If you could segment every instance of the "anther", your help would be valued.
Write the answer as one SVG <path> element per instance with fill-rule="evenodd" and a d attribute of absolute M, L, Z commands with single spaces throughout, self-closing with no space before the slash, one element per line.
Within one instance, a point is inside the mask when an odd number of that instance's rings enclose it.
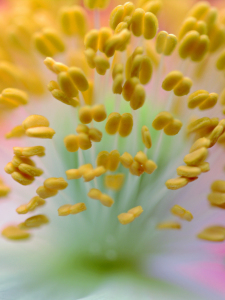
<path fill-rule="evenodd" d="M 173 121 L 173 117 L 170 113 L 165 111 L 166 112 L 160 112 L 155 118 L 152 123 L 153 128 L 156 130 L 162 130 L 164 128 Z"/>
<path fill-rule="evenodd" d="M 40 186 L 36 191 L 36 192 L 38 195 L 39 196 L 44 199 L 55 196 L 56 194 L 57 196 L 58 191 L 55 189 L 51 189 L 47 188 L 44 186 Z"/>
<path fill-rule="evenodd" d="M 49 189 L 60 190 L 64 190 L 68 185 L 68 184 L 62 177 L 58 178 L 53 177 L 46 179 L 44 182 L 44 186 Z"/>
<path fill-rule="evenodd" d="M 168 189 L 174 190 L 179 189 L 187 185 L 189 181 L 188 180 L 186 177 L 178 177 L 176 178 L 167 180 L 165 184 Z"/>
<path fill-rule="evenodd" d="M 71 205 L 67 204 L 62 206 L 58 209 L 58 215 L 61 216 L 65 216 L 71 214 L 77 214 L 81 212 L 86 210 L 87 209 L 85 203 L 76 203 L 78 204 Z"/>
<path fill-rule="evenodd" d="M 181 227 L 180 223 L 173 221 L 169 221 L 165 222 L 162 222 L 157 225 L 157 229 L 163 230 L 166 229 L 181 229 Z"/>
<path fill-rule="evenodd" d="M 78 136 L 78 140 L 79 146 L 82 150 L 86 150 L 91 148 L 92 144 L 88 134 L 82 133 L 81 132 Z"/>
<path fill-rule="evenodd" d="M 84 124 L 88 124 L 91 123 L 92 119 L 92 111 L 91 107 L 87 106 L 84 106 L 80 108 L 79 111 L 79 118 L 80 122 Z"/>
<path fill-rule="evenodd" d="M 170 136 L 174 136 L 174 135 L 178 134 L 181 129 L 182 125 L 183 125 L 181 121 L 177 119 L 173 119 L 169 124 L 164 127 L 164 133 Z"/>
<path fill-rule="evenodd" d="M 208 153 L 208 150 L 204 147 L 203 147 L 188 154 L 184 157 L 184 161 L 187 165 L 194 166 L 198 165 L 198 164 L 203 162 L 207 157 Z"/>
<path fill-rule="evenodd" d="M 225 240 L 225 227 L 219 226 L 211 226 L 206 228 L 197 235 L 198 238 L 201 239 L 214 242 L 220 242 Z"/>
<path fill-rule="evenodd" d="M 144 125 L 141 130 L 142 138 L 143 143 L 147 149 L 150 149 L 152 145 L 151 137 L 148 127 Z"/>
<path fill-rule="evenodd" d="M 101 122 L 105 120 L 107 116 L 106 110 L 104 105 L 103 104 L 99 104 L 92 107 L 92 114 L 94 121 L 99 122 Z"/>
<path fill-rule="evenodd" d="M 125 153 L 121 156 L 120 157 L 120 161 L 122 165 L 126 168 L 130 168 L 131 164 L 132 166 L 133 161 L 133 157 L 127 152 L 123 152 Z"/>
<path fill-rule="evenodd" d="M 33 216 L 25 220 L 25 222 L 21 224 L 22 226 L 20 227 L 24 226 L 26 228 L 35 228 L 45 224 L 50 222 L 49 221 L 48 218 L 44 215 L 40 215 L 42 214 L 34 216 Z"/>
<path fill-rule="evenodd" d="M 121 115 L 118 113 L 114 112 L 112 113 L 108 116 L 108 117 L 105 127 L 106 132 L 111 135 L 113 135 L 117 133 L 121 119 Z"/>
<path fill-rule="evenodd" d="M 184 220 L 191 221 L 193 218 L 193 216 L 190 211 L 189 211 L 182 207 L 178 205 L 174 205 L 171 209 L 171 213 L 181 218 L 182 219 L 186 219 Z"/>
<path fill-rule="evenodd" d="M 5 238 L 9 239 L 16 240 L 26 239 L 30 237 L 30 234 L 24 230 L 23 230 L 16 226 L 9 226 L 7 227 L 2 230 L 2 234 Z"/>
<path fill-rule="evenodd" d="M 179 166 L 177 169 L 177 174 L 178 176 L 182 176 L 190 178 L 196 177 L 200 175 L 201 173 L 201 169 L 199 167 L 189 166 Z"/>
<path fill-rule="evenodd" d="M 133 126 L 133 116 L 129 113 L 125 113 L 121 115 L 121 119 L 119 125 L 118 131 L 120 136 L 123 137 L 127 137 L 131 133 Z"/>
<path fill-rule="evenodd" d="M 120 174 L 112 175 L 106 175 L 104 179 L 104 181 L 106 188 L 117 191 L 121 189 L 123 185 L 124 181 L 124 179 L 125 175 L 122 173 L 118 173 Z"/>
<path fill-rule="evenodd" d="M 34 177 L 24 174 L 21 173 L 17 171 L 16 171 L 11 174 L 11 175 L 13 179 L 22 185 L 29 185 L 34 181 Z"/>
<path fill-rule="evenodd" d="M 73 134 L 69 135 L 64 138 L 64 144 L 67 150 L 67 151 L 71 152 L 75 152 L 78 151 L 79 147 L 78 136 L 77 136 Z"/>

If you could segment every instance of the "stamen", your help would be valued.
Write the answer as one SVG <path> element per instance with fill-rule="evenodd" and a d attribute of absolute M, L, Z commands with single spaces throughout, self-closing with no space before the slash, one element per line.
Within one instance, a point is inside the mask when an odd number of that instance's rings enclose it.
<path fill-rule="evenodd" d="M 85 203 L 78 203 L 74 205 L 64 205 L 59 208 L 58 211 L 59 216 L 66 216 L 70 214 L 77 214 L 81 212 L 86 210 L 87 209 Z"/>
<path fill-rule="evenodd" d="M 171 213 L 181 218 L 182 219 L 186 219 L 184 220 L 191 221 L 193 218 L 193 216 L 190 211 L 189 211 L 182 207 L 178 205 L 174 205 L 171 209 Z"/>
<path fill-rule="evenodd" d="M 163 230 L 166 229 L 181 229 L 181 225 L 177 222 L 173 221 L 166 221 L 168 222 L 163 222 L 158 224 L 157 227 L 157 229 Z"/>

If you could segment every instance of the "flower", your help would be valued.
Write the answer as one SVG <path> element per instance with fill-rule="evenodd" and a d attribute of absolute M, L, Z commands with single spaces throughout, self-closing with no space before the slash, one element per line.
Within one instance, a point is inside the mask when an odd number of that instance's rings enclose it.
<path fill-rule="evenodd" d="M 0 59 L 1 94 L 0 98 L 1 116 L 1 164 L 2 168 L 0 187 L 1 205 L 0 298 L 7 299 L 204 299 L 224 299 L 223 242 L 225 238 L 224 212 L 225 194 L 225 182 L 223 178 L 223 161 L 225 120 L 224 115 L 225 96 L 223 72 L 225 68 L 225 53 L 223 49 L 225 40 L 224 12 L 213 7 L 207 2 L 197 2 L 187 13 L 175 34 L 161 30 L 174 16 L 160 19 L 160 12 L 165 15 L 164 1 L 141 1 L 123 3 L 115 8 L 113 1 L 87 1 L 76 5 L 67 1 L 20 0 L 5 3 L 0 24 L 2 29 Z M 176 10 L 181 13 L 188 2 L 181 4 L 178 0 Z M 170 28 L 175 30 L 176 19 Z"/>

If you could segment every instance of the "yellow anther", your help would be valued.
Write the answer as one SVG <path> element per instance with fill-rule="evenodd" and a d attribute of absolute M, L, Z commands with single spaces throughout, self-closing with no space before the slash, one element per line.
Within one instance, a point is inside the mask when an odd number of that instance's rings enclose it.
<path fill-rule="evenodd" d="M 19 165 L 18 169 L 23 173 L 33 177 L 40 176 L 43 174 L 43 170 L 35 167 L 33 166 L 27 165 L 29 164 L 23 164 L 23 163 Z"/>
<path fill-rule="evenodd" d="M 140 206 L 136 206 L 138 207 L 135 207 L 129 210 L 128 213 L 128 214 L 132 214 L 134 217 L 135 218 L 139 217 L 143 211 L 143 208 Z"/>
<path fill-rule="evenodd" d="M 46 201 L 38 196 L 34 196 L 27 204 L 27 206 L 29 210 L 29 211 L 33 211 L 37 206 L 41 206 L 45 204 L 46 202 Z"/>
<path fill-rule="evenodd" d="M 92 164 L 85 164 L 81 166 L 80 165 L 79 170 L 83 176 L 86 172 L 90 172 L 88 171 L 93 170 L 93 168 Z"/>
<path fill-rule="evenodd" d="M 16 167 L 11 163 L 13 162 L 11 162 L 7 163 L 7 164 L 4 168 L 4 169 L 7 174 L 11 174 L 16 171 Z"/>
<path fill-rule="evenodd" d="M 68 74 L 69 74 L 73 82 L 79 91 L 83 91 L 81 92 L 88 90 L 89 86 L 87 79 L 84 73 L 80 68 L 76 67 L 70 67 L 68 70 Z"/>
<path fill-rule="evenodd" d="M 174 205 L 171 209 L 171 213 L 181 218 L 182 219 L 186 219 L 184 220 L 191 221 L 193 218 L 193 216 L 190 211 L 189 211 L 182 207 L 178 205 Z"/>
<path fill-rule="evenodd" d="M 53 177 L 46 179 L 44 182 L 44 186 L 49 189 L 60 190 L 64 190 L 68 185 L 68 184 L 62 177 L 58 178 Z"/>
<path fill-rule="evenodd" d="M 208 29 L 207 25 L 205 21 L 199 20 L 201 21 L 197 21 L 193 29 L 197 31 L 197 33 L 198 31 L 200 35 L 206 35 L 208 30 Z"/>
<path fill-rule="evenodd" d="M 93 170 L 88 170 L 83 174 L 83 178 L 85 182 L 88 182 L 94 179 L 95 178 L 95 174 Z"/>
<path fill-rule="evenodd" d="M 162 54 L 164 50 L 168 34 L 166 31 L 161 31 L 157 34 L 156 43 L 156 49 L 157 53 Z"/>
<path fill-rule="evenodd" d="M 137 161 L 134 161 L 131 165 L 129 169 L 131 174 L 137 176 L 139 176 L 143 174 L 144 170 L 144 166 L 139 164 Z"/>
<path fill-rule="evenodd" d="M 125 177 L 123 173 L 118 173 L 120 174 L 112 175 L 106 175 L 104 180 L 105 186 L 109 189 L 117 191 L 120 190 L 124 182 L 124 177 Z"/>
<path fill-rule="evenodd" d="M 51 139 L 55 133 L 55 132 L 52 128 L 46 127 L 36 127 L 34 128 L 30 128 L 25 131 L 27 132 L 25 132 L 28 137 L 38 138 L 42 138 Z"/>
<path fill-rule="evenodd" d="M 22 148 L 18 147 L 13 147 L 14 154 L 18 156 L 24 156 L 28 157 L 37 155 L 38 156 L 44 156 L 45 152 L 45 147 L 41 146 L 34 146 L 32 147 L 26 147 Z"/>
<path fill-rule="evenodd" d="M 167 75 L 162 83 L 162 88 L 167 91 L 169 91 L 173 90 L 178 83 L 182 80 L 183 76 L 183 74 L 179 71 L 173 71 L 168 74 Z"/>
<path fill-rule="evenodd" d="M 120 155 L 118 151 L 119 150 L 113 150 L 109 153 L 107 165 L 107 169 L 110 171 L 116 171 L 119 165 L 120 161 Z"/>
<path fill-rule="evenodd" d="M 203 162 L 207 157 L 208 153 L 208 150 L 204 147 L 202 147 L 188 154 L 184 157 L 184 161 L 187 165 L 194 166 L 198 165 L 198 164 Z"/>
<path fill-rule="evenodd" d="M 191 109 L 193 109 L 200 105 L 200 104 L 208 98 L 209 94 L 206 90 L 197 90 L 197 91 L 189 95 L 188 100 L 188 107 Z"/>
<path fill-rule="evenodd" d="M 183 96 L 188 94 L 189 93 L 193 83 L 191 79 L 187 77 L 183 77 L 181 81 L 179 82 L 178 83 L 174 88 L 174 94 L 177 96 Z"/>
<path fill-rule="evenodd" d="M 128 31 L 124 29 L 118 34 L 113 35 L 112 37 L 107 40 L 105 44 L 104 53 L 105 53 L 107 57 L 112 57 L 114 54 L 117 49 L 118 51 L 118 45 L 122 42 L 124 42 L 123 38 L 124 37 L 120 35 L 124 33 L 122 32 L 126 32 Z"/>
<path fill-rule="evenodd" d="M 78 136 L 79 147 L 83 150 L 86 150 L 91 148 L 92 144 L 90 139 L 88 135 L 84 133 L 80 133 Z"/>
<path fill-rule="evenodd" d="M 58 63 L 52 58 L 51 57 L 47 57 L 44 61 L 44 63 L 48 69 L 57 74 L 59 74 L 61 72 L 66 71 L 64 72 L 68 71 L 68 67 L 65 65 L 61 63 Z M 48 88 L 51 92 L 54 88 L 55 89 L 59 88 L 58 84 L 54 81 L 51 81 L 49 85 L 48 84 Z M 57 68 L 56 69 L 56 64 L 57 64 Z"/>
<path fill-rule="evenodd" d="M 155 118 L 152 123 L 153 128 L 156 130 L 161 130 L 173 121 L 173 117 L 169 112 L 163 111 L 165 112 L 160 112 Z"/>
<path fill-rule="evenodd" d="M 158 28 L 158 20 L 156 16 L 152 13 L 150 12 L 146 12 L 144 16 L 143 27 L 143 35 L 145 39 L 149 40 L 154 38 L 157 32 Z"/>
<path fill-rule="evenodd" d="M 210 108 L 214 107 L 218 100 L 218 94 L 216 93 L 210 93 L 207 99 L 200 104 L 199 107 L 200 110 L 210 109 Z"/>
<path fill-rule="evenodd" d="M 165 184 L 168 189 L 175 190 L 179 189 L 187 185 L 189 181 L 188 180 L 186 177 L 178 177 L 176 178 L 167 180 Z"/>
<path fill-rule="evenodd" d="M 124 68 L 123 64 L 119 63 L 116 63 L 113 68 L 112 73 L 112 78 L 115 79 L 118 74 L 123 74 L 124 70 Z"/>
<path fill-rule="evenodd" d="M 85 36 L 84 40 L 84 44 L 86 49 L 90 48 L 94 50 L 96 53 L 98 49 L 98 47 L 99 31 L 95 29 L 93 29 L 89 31 Z"/>
<path fill-rule="evenodd" d="M 25 119 L 22 124 L 22 125 L 25 130 L 30 128 L 37 127 L 47 127 L 49 126 L 49 122 L 48 119 L 43 116 L 39 115 L 31 115 Z"/>
<path fill-rule="evenodd" d="M 35 164 L 33 160 L 25 157 L 22 157 L 14 156 L 12 160 L 12 163 L 14 167 L 18 167 L 19 165 L 23 163 L 33 166 L 35 166 Z"/>
<path fill-rule="evenodd" d="M 168 56 L 172 54 L 177 44 L 177 38 L 176 36 L 172 34 L 168 34 L 165 45 L 163 53 L 166 56 Z"/>
<path fill-rule="evenodd" d="M 107 170 L 102 166 L 100 166 L 94 169 L 94 176 L 97 177 L 98 177 L 104 174 L 104 172 L 105 174 Z"/>
<path fill-rule="evenodd" d="M 84 124 L 88 124 L 91 123 L 92 119 L 92 108 L 88 106 L 84 106 L 80 108 L 79 111 L 79 118 L 80 122 Z"/>
<path fill-rule="evenodd" d="M 113 81 L 113 83 L 112 90 L 114 94 L 121 94 L 122 92 L 122 88 L 124 79 L 122 74 L 117 74 Z"/>
<path fill-rule="evenodd" d="M 120 33 L 122 30 L 127 29 L 128 29 L 130 22 L 127 22 L 127 18 L 125 22 L 125 19 L 124 22 L 120 22 L 116 27 L 115 29 L 115 33 Z M 129 17 L 130 19 L 131 22 L 131 17 Z"/>
<path fill-rule="evenodd" d="M 58 75 L 57 79 L 61 90 L 69 97 L 76 97 L 78 94 L 78 90 L 74 84 L 71 78 L 67 72 L 60 72 Z"/>
<path fill-rule="evenodd" d="M 148 174 L 152 174 L 157 168 L 157 166 L 155 162 L 151 160 L 147 160 L 144 164 L 143 167 L 144 165 L 144 172 L 146 172 Z"/>
<path fill-rule="evenodd" d="M 205 56 L 209 49 L 210 41 L 207 35 L 201 35 L 198 42 L 193 50 L 193 52 L 191 54 L 191 60 L 197 62 L 202 60 Z"/>
<path fill-rule="evenodd" d="M 197 3 L 190 9 L 192 10 L 190 10 L 188 15 L 193 17 L 197 19 L 199 19 L 203 18 L 208 11 L 209 11 L 210 7 L 210 6 L 209 2 L 205 1 L 201 1 Z"/>
<path fill-rule="evenodd" d="M 124 154 L 120 157 L 120 161 L 122 165 L 126 168 L 130 168 L 130 166 L 131 166 L 133 162 L 133 158 L 128 152 L 124 152 Z"/>
<path fill-rule="evenodd" d="M 134 77 L 135 78 L 131 78 L 127 80 L 126 81 L 124 84 L 122 92 L 123 97 L 126 101 L 130 101 L 134 92 L 136 85 L 140 83 L 139 82 L 138 78 Z"/>
<path fill-rule="evenodd" d="M 201 129 L 207 128 L 211 123 L 211 121 L 208 117 L 204 117 L 193 121 L 187 126 L 188 132 L 193 132 L 197 131 Z"/>
<path fill-rule="evenodd" d="M 133 126 L 133 116 L 129 113 L 125 113 L 121 115 L 121 119 L 119 125 L 118 131 L 120 136 L 122 137 L 126 137 L 131 133 Z"/>
<path fill-rule="evenodd" d="M 70 210 L 72 206 L 73 205 L 67 204 L 65 205 L 64 205 L 60 207 L 59 207 L 58 211 L 58 215 L 61 216 L 66 216 L 70 214 Z"/>
<path fill-rule="evenodd" d="M 99 56 L 96 56 L 94 59 L 96 69 L 97 73 L 101 75 L 105 75 L 106 71 L 110 68 L 110 64 L 107 58 Z"/>
<path fill-rule="evenodd" d="M 69 204 L 61 206 L 58 210 L 59 217 L 60 216 L 65 216 L 71 214 L 76 214 L 86 210 L 87 209 L 85 203 L 78 203 L 74 205 L 69 205 Z"/>
<path fill-rule="evenodd" d="M 122 21 L 124 13 L 124 7 L 123 5 L 119 5 L 113 9 L 110 15 L 110 19 L 109 23 L 111 28 L 114 30 L 115 30 L 115 29 L 120 22 Z"/>
<path fill-rule="evenodd" d="M 209 147 L 211 147 L 215 145 L 219 138 L 223 133 L 224 131 L 224 127 L 221 125 L 217 125 L 213 130 L 208 137 L 210 141 L 210 143 Z"/>
<path fill-rule="evenodd" d="M 71 105 L 71 106 L 75 107 L 79 106 L 80 102 L 79 104 L 79 99 L 77 98 L 72 98 L 67 96 L 64 92 L 59 89 L 55 89 L 51 91 L 52 96 L 56 99 L 67 105 Z"/>
<path fill-rule="evenodd" d="M 106 110 L 104 105 L 102 104 L 97 105 L 93 106 L 91 112 L 92 110 L 92 115 L 93 119 L 97 122 L 101 122 L 105 120 L 107 116 Z"/>
<path fill-rule="evenodd" d="M 34 181 L 34 177 L 24 174 L 21 173 L 16 171 L 17 172 L 13 172 L 11 175 L 13 179 L 22 185 L 29 185 Z"/>
<path fill-rule="evenodd" d="M 16 226 L 9 226 L 7 227 L 2 230 L 2 234 L 5 238 L 15 240 L 26 239 L 30 237 L 30 234 L 23 230 L 22 230 Z"/>
<path fill-rule="evenodd" d="M 99 200 L 102 194 L 100 190 L 98 189 L 92 188 L 88 193 L 88 197 L 93 198 L 91 199 Z"/>
<path fill-rule="evenodd" d="M 118 215 L 118 219 L 121 224 L 124 225 L 131 223 L 133 221 L 134 221 L 135 218 L 133 214 L 129 213 L 122 213 Z"/>
<path fill-rule="evenodd" d="M 221 105 L 225 105 L 225 88 L 224 88 L 221 93 L 220 96 L 220 103 Z"/>
<path fill-rule="evenodd" d="M 36 191 L 36 192 L 40 197 L 44 199 L 55 196 L 56 194 L 57 196 L 58 191 L 53 189 L 46 188 L 45 186 L 40 186 Z"/>
<path fill-rule="evenodd" d="M 87 125 L 83 124 L 79 124 L 76 129 L 76 132 L 79 133 L 84 133 L 88 134 L 89 133 L 89 129 Z"/>
<path fill-rule="evenodd" d="M 189 17 L 185 19 L 180 29 L 179 36 L 179 40 L 181 40 L 189 31 L 194 30 L 198 31 L 196 27 L 197 19 L 193 17 Z"/>
<path fill-rule="evenodd" d="M 178 176 L 182 176 L 190 178 L 193 178 L 199 176 L 201 173 L 201 169 L 199 167 L 187 166 L 179 166 L 177 169 L 177 174 Z"/>
<path fill-rule="evenodd" d="M 67 151 L 71 152 L 75 152 L 78 151 L 79 147 L 78 138 L 79 137 L 73 134 L 69 135 L 64 138 L 64 144 L 67 150 Z"/>
<path fill-rule="evenodd" d="M 12 101 L 19 105 L 24 105 L 28 103 L 28 97 L 27 93 L 21 90 L 13 88 L 8 88 L 3 90 L 1 95 L 6 102 L 8 101 Z M 2 98 L 1 99 L 2 102 Z"/>
<path fill-rule="evenodd" d="M 87 30 L 87 15 L 85 11 L 81 6 L 75 5 L 75 6 L 63 8 L 60 12 L 60 19 L 61 27 L 63 31 L 66 35 L 79 35 L 82 37 L 84 36 Z"/>
<path fill-rule="evenodd" d="M 208 34 L 210 41 L 210 45 L 209 50 L 210 52 L 214 52 L 222 46 L 225 40 L 225 27 L 219 23 L 215 23 L 209 31 Z"/>
<path fill-rule="evenodd" d="M 7 196 L 10 191 L 10 188 L 2 183 L 0 181 L 0 197 L 4 197 Z"/>
<path fill-rule="evenodd" d="M 91 141 L 96 142 L 100 142 L 102 138 L 102 132 L 99 130 L 95 128 L 91 128 L 89 131 L 89 134 L 88 134 Z"/>
<path fill-rule="evenodd" d="M 197 167 L 201 169 L 201 172 L 204 172 L 202 173 L 207 172 L 210 170 L 210 166 L 208 162 L 204 162 L 197 165 Z"/>
<path fill-rule="evenodd" d="M 140 164 L 144 164 L 146 163 L 148 159 L 146 154 L 142 151 L 140 151 L 134 156 L 134 160 L 138 162 Z"/>
<path fill-rule="evenodd" d="M 91 48 L 89 48 L 85 50 L 84 53 L 89 67 L 93 69 L 95 68 L 95 62 L 94 60 L 96 56 L 96 52 Z"/>
<path fill-rule="evenodd" d="M 102 27 L 99 31 L 99 35 L 98 46 L 99 51 L 104 52 L 105 52 L 105 45 L 107 41 L 112 35 L 112 31 L 111 29 L 106 27 Z"/>
<path fill-rule="evenodd" d="M 123 17 L 130 16 L 131 16 L 135 8 L 134 4 L 131 2 L 126 2 L 124 5 L 124 13 Z"/>
<path fill-rule="evenodd" d="M 151 79 L 153 70 L 153 68 L 151 60 L 148 56 L 144 55 L 143 57 L 142 55 L 142 62 L 140 67 L 139 76 L 140 83 L 144 85 L 148 83 Z"/>
<path fill-rule="evenodd" d="M 48 218 L 44 215 L 40 215 L 42 214 L 34 216 L 33 216 L 25 220 L 25 222 L 20 225 L 24 226 L 26 228 L 35 228 L 47 223 L 49 223 L 49 222 Z"/>
<path fill-rule="evenodd" d="M 152 145 L 151 137 L 148 127 L 144 125 L 141 130 L 142 138 L 142 140 L 144 144 L 147 149 L 150 149 Z"/>
<path fill-rule="evenodd" d="M 135 10 L 132 16 L 131 23 L 131 29 L 134 35 L 138 37 L 142 35 L 143 33 L 143 29 L 146 31 L 147 28 L 142 28 L 144 27 L 144 22 L 146 22 L 146 26 L 148 21 L 149 23 L 149 18 L 148 16 L 146 21 L 145 18 L 145 11 L 141 8 L 139 8 Z M 148 32 L 145 33 L 147 37 L 147 34 Z"/>
<path fill-rule="evenodd" d="M 167 222 L 162 222 L 157 225 L 157 229 L 161 230 L 168 229 L 181 229 L 181 227 L 180 223 L 173 221 L 165 221 Z"/>
<path fill-rule="evenodd" d="M 210 203 L 214 205 L 220 205 L 225 203 L 225 193 L 223 192 L 224 193 L 218 192 L 211 192 L 207 197 Z"/>
<path fill-rule="evenodd" d="M 36 207 L 44 205 L 46 202 L 46 201 L 38 196 L 33 197 L 27 204 L 24 204 L 20 206 L 16 209 L 16 212 L 19 214 L 25 214 L 29 211 L 33 211 Z"/>
<path fill-rule="evenodd" d="M 77 179 L 81 178 L 82 176 L 82 171 L 81 173 L 80 169 L 72 169 L 68 170 L 65 172 L 68 180 Z"/>
<path fill-rule="evenodd" d="M 112 135 L 116 134 L 119 128 L 120 123 L 121 119 L 121 115 L 118 113 L 114 112 L 112 113 L 108 116 L 108 117 L 105 127 L 106 132 L 111 135 Z"/>
<path fill-rule="evenodd" d="M 191 30 L 183 37 L 180 43 L 178 51 L 179 51 L 179 54 L 182 59 L 186 59 L 187 57 L 191 55 L 195 48 L 198 43 L 199 43 L 200 35 L 197 31 L 193 30 Z"/>
<path fill-rule="evenodd" d="M 47 56 L 53 56 L 58 53 L 62 52 L 65 50 L 65 46 L 61 38 L 58 34 L 57 31 L 55 31 L 51 29 L 46 28 L 40 33 L 36 33 L 34 36 L 34 43 L 35 47 L 42 55 Z"/>
<path fill-rule="evenodd" d="M 106 170 L 107 168 L 108 162 L 109 152 L 105 151 L 100 151 L 98 155 L 96 161 L 97 166 L 103 166 Z"/>
<path fill-rule="evenodd" d="M 182 125 L 183 125 L 181 121 L 177 119 L 173 119 L 169 124 L 164 127 L 164 133 L 170 136 L 172 136 L 178 134 L 181 129 Z"/>
<path fill-rule="evenodd" d="M 223 180 L 217 180 L 213 182 L 211 186 L 211 190 L 214 192 L 223 193 L 225 193 L 225 181 Z"/>
<path fill-rule="evenodd" d="M 130 100 L 130 105 L 133 110 L 136 110 L 140 108 L 144 105 L 146 95 L 144 87 L 140 84 L 137 84 L 135 87 Z"/>
<path fill-rule="evenodd" d="M 100 197 L 99 202 L 100 200 L 101 204 L 107 207 L 111 207 L 114 203 L 114 201 L 109 195 L 105 194 L 101 194 Z"/>
<path fill-rule="evenodd" d="M 220 242 L 225 240 L 225 227 L 219 226 L 211 226 L 206 228 L 197 235 L 198 238 L 201 239 L 214 242 Z"/>

